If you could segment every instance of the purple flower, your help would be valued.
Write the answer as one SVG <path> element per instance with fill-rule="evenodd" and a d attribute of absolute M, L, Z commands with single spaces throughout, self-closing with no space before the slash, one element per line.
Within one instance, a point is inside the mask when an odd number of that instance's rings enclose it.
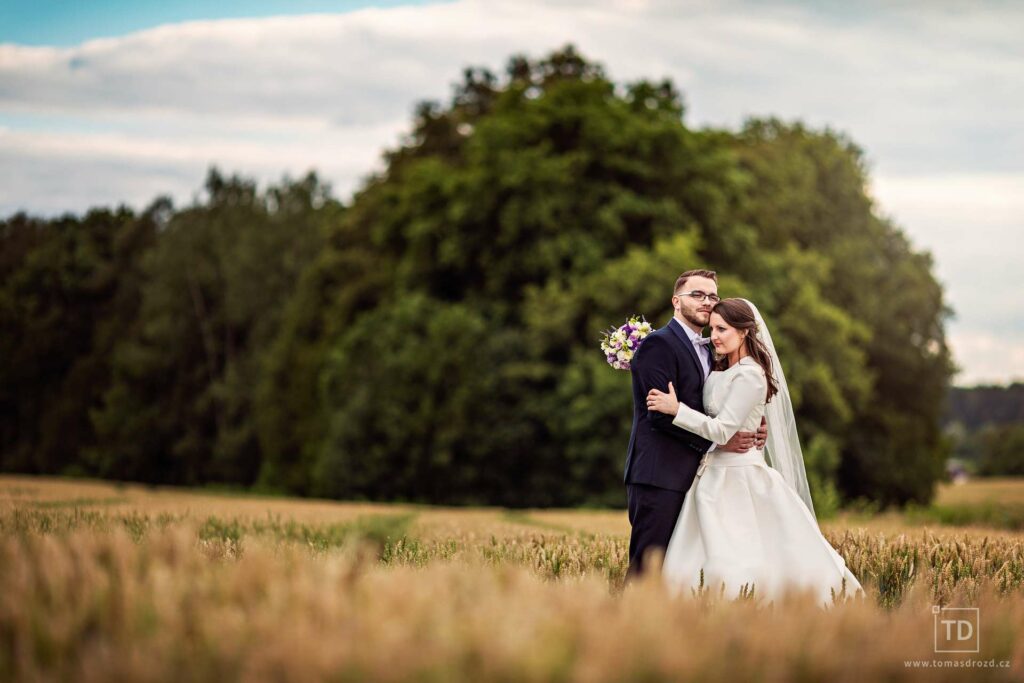
<path fill-rule="evenodd" d="M 629 370 L 631 366 L 630 361 L 619 359 L 618 354 L 624 350 L 629 351 L 632 356 L 640 347 L 645 337 L 652 331 L 650 326 L 642 316 L 633 316 L 622 325 L 617 328 L 613 327 L 602 333 L 602 349 L 606 356 L 606 360 L 614 369 Z"/>

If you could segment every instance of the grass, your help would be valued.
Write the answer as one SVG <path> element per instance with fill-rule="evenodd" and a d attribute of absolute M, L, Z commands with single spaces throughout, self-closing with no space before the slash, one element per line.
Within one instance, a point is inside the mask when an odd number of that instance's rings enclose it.
<path fill-rule="evenodd" d="M 69 508 L 76 509 L 86 507 L 105 505 L 117 505 L 127 502 L 127 499 L 123 497 L 110 497 L 108 498 L 80 498 L 32 501 L 28 503 L 31 507 L 48 509 L 59 508 Z"/>
<path fill-rule="evenodd" d="M 934 522 L 941 525 L 956 526 L 976 526 L 1017 531 L 1024 531 L 1024 504 L 1014 503 L 1000 503 L 987 501 L 973 504 L 933 505 L 926 507 L 908 507 L 906 514 L 908 520 L 915 522 Z"/>
<path fill-rule="evenodd" d="M 624 511 L 528 510 L 358 504 L 256 497 L 23 477 L 0 477 L 0 680 L 401 681 L 836 680 L 1019 680 L 1024 672 L 1024 538 L 992 510 L 1015 510 L 1023 483 L 978 491 L 941 492 L 935 506 L 903 514 L 842 515 L 823 524 L 823 531 L 865 587 L 864 597 L 839 596 L 828 611 L 797 594 L 767 606 L 754 588 L 737 597 L 706 590 L 695 596 L 671 597 L 653 577 L 623 589 L 629 530 Z M 981 612 L 979 655 L 935 655 L 933 606 L 977 606 Z M 970 662 L 972 657 L 997 665 L 920 670 L 912 661 Z M 936 510 L 974 510 L 949 520 L 969 526 L 949 526 Z"/>

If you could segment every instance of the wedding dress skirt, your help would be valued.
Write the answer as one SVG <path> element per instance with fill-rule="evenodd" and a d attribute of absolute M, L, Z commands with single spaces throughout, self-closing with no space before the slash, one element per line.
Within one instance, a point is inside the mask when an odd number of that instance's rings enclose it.
<path fill-rule="evenodd" d="M 853 596 L 863 588 L 839 554 L 822 535 L 816 521 L 796 492 L 785 482 L 780 473 L 768 466 L 761 450 L 751 450 L 743 454 L 713 451 L 706 456 L 687 495 L 665 554 L 662 573 L 673 594 L 684 592 L 688 595 L 700 585 L 700 572 L 703 567 L 705 588 L 716 596 L 724 583 L 726 598 L 736 598 L 744 584 L 753 584 L 754 599 L 777 600 L 789 587 L 811 589 L 820 603 L 832 604 L 831 590 L 840 594 L 845 577 L 846 595 Z"/>

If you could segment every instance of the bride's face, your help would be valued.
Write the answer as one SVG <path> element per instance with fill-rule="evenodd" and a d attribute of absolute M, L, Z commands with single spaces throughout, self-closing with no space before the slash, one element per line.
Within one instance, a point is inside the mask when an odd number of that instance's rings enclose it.
<path fill-rule="evenodd" d="M 726 356 L 734 352 L 739 349 L 744 340 L 745 335 L 735 328 L 727 324 L 723 317 L 717 313 L 713 312 L 710 316 L 711 335 L 710 336 L 714 347 L 719 356 Z"/>

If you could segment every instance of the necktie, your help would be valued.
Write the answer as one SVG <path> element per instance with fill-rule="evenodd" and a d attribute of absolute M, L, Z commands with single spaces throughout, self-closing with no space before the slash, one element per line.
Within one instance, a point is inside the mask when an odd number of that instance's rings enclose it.
<path fill-rule="evenodd" d="M 705 379 L 707 378 L 710 368 L 710 356 L 708 355 L 710 342 L 711 342 L 710 338 L 702 337 L 698 338 L 693 338 L 692 341 L 694 345 L 701 363 L 702 371 Z"/>

